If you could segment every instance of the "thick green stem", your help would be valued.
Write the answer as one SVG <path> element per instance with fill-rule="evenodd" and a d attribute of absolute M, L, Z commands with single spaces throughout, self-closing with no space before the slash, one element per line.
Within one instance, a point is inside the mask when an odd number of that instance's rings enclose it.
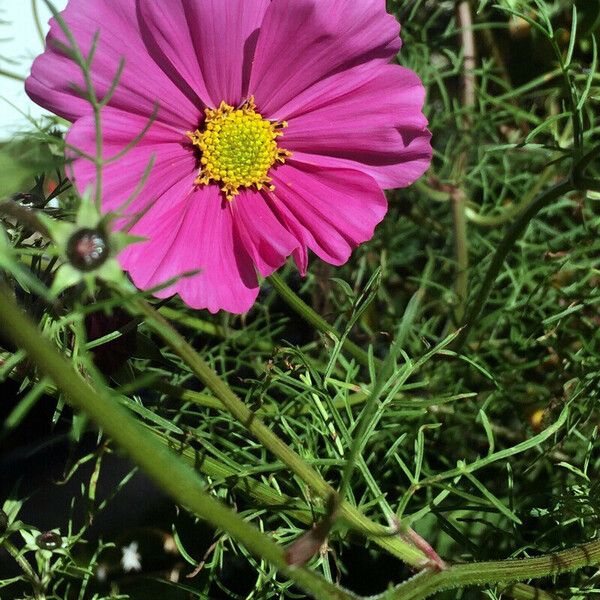
<path fill-rule="evenodd" d="M 456 297 L 456 307 L 454 313 L 454 322 L 459 323 L 463 320 L 468 296 L 469 278 L 469 254 L 466 210 L 467 198 L 464 189 L 458 188 L 452 195 L 456 265 L 456 272 L 454 288 Z M 471 7 L 469 0 L 462 0 L 457 7 L 457 19 L 461 34 L 461 41 L 463 49 L 463 90 L 462 99 L 463 107 L 469 111 L 476 105 L 476 77 L 475 72 L 477 65 L 475 40 Z M 458 173 L 456 179 L 460 183 L 464 178 L 465 167 L 467 160 L 467 154 L 466 149 L 457 161 L 458 167 Z M 470 116 L 465 116 L 464 125 L 467 131 L 471 131 L 472 125 L 472 120 Z"/>
<path fill-rule="evenodd" d="M 451 346 L 453 350 L 458 350 L 467 340 L 471 328 L 478 318 L 486 303 L 494 283 L 509 253 L 526 229 L 531 220 L 544 208 L 574 189 L 572 181 L 563 181 L 539 195 L 520 215 L 517 219 L 509 228 L 497 249 L 493 257 L 477 295 L 468 310 L 462 325 L 461 331 Z"/>
<path fill-rule="evenodd" d="M 428 572 L 417 575 L 407 582 L 380 596 L 380 600 L 421 600 L 441 591 L 471 586 L 478 586 L 509 583 L 526 580 L 550 577 L 566 572 L 574 571 L 587 566 L 597 566 L 600 562 L 600 540 L 576 548 L 534 558 L 516 560 L 496 561 L 455 565 L 447 570 L 435 573 Z M 526 598 L 525 589 L 518 589 L 519 598 Z"/>
<path fill-rule="evenodd" d="M 177 501 L 186 506 L 216 527 L 225 531 L 257 555 L 266 560 L 316 598 L 351 600 L 355 596 L 330 584 L 307 569 L 290 567 L 285 560 L 284 550 L 271 539 L 205 492 L 202 482 L 194 470 L 165 448 L 107 395 L 92 388 L 73 370 L 70 364 L 39 332 L 31 322 L 20 310 L 5 287 L 0 287 L 0 321 L 3 330 L 17 345 L 25 350 L 38 369 L 52 379 L 74 407 L 83 410 L 93 419 L 164 489 Z M 426 572 L 380 597 L 392 600 L 421 600 L 443 590 L 474 585 L 499 584 L 551 576 L 600 563 L 600 540 L 577 548 L 537 558 L 457 565 L 438 573 Z M 358 514 L 358 522 L 365 518 Z"/>
<path fill-rule="evenodd" d="M 195 471 L 152 436 L 108 395 L 91 387 L 73 369 L 71 365 L 48 340 L 43 337 L 33 324 L 21 311 L 4 285 L 0 287 L 0 321 L 2 331 L 19 347 L 26 351 L 29 357 L 39 370 L 53 380 L 72 406 L 87 413 L 108 435 L 112 437 L 151 478 L 174 499 L 217 528 L 223 530 L 257 556 L 267 561 L 315 598 L 348 600 L 353 597 L 305 568 L 292 568 L 286 562 L 284 550 L 267 535 L 245 521 L 236 513 L 214 498 L 204 490 L 204 484 Z"/>
<path fill-rule="evenodd" d="M 262 422 L 236 395 L 168 322 L 146 301 L 136 301 L 133 310 L 144 315 L 148 325 L 156 331 L 167 345 L 189 366 L 192 371 L 223 404 L 226 410 L 240 422 L 267 449 L 280 460 L 317 495 L 327 502 L 336 494 L 335 490 L 311 467 Z M 350 526 L 371 538 L 380 546 L 410 565 L 420 567 L 427 563 L 427 558 L 415 547 L 403 541 L 397 536 L 391 535 L 388 528 L 371 521 L 356 508 L 346 502 L 342 502 L 338 513 Z"/>
<path fill-rule="evenodd" d="M 285 282 L 279 274 L 274 273 L 267 278 L 269 282 L 285 302 L 304 320 L 322 333 L 330 336 L 336 342 L 341 339 L 341 335 L 326 321 L 298 297 Z M 351 341 L 347 339 L 343 341 L 342 347 L 347 351 L 362 365 L 368 367 L 369 365 L 369 357 L 367 353 Z"/>

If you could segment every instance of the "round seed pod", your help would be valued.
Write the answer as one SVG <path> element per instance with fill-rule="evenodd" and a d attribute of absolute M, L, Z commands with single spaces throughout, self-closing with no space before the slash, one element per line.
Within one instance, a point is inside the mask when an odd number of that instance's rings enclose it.
<path fill-rule="evenodd" d="M 107 259 L 109 255 L 108 241 L 104 232 L 98 229 L 83 228 L 76 231 L 69 239 L 67 243 L 67 256 L 71 264 L 80 271 L 89 272 L 99 268 Z"/>
<path fill-rule="evenodd" d="M 36 539 L 36 543 L 39 548 L 43 550 L 56 550 L 62 546 L 62 539 L 60 535 L 54 532 L 50 531 L 39 534 Z"/>

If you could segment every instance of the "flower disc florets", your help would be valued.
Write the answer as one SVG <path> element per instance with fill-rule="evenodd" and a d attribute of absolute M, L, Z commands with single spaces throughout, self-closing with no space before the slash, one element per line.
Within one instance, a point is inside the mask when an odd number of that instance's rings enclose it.
<path fill-rule="evenodd" d="M 188 136 L 201 152 L 201 167 L 195 184 L 219 183 L 228 200 L 232 200 L 239 192 L 239 188 L 255 186 L 259 190 L 266 186 L 273 190 L 269 170 L 277 163 L 284 163 L 286 158 L 292 154 L 288 151 L 278 147 L 277 138 L 283 135 L 282 129 L 288 125 L 284 122 L 274 122 L 264 119 L 257 110 L 252 97 L 240 107 L 236 108 L 222 102 L 218 109 L 205 108 L 206 119 L 202 131 L 188 132 Z"/>

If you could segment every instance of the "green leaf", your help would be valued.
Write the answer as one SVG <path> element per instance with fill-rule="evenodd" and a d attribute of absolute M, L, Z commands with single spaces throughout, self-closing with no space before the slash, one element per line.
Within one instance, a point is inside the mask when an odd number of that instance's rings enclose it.
<path fill-rule="evenodd" d="M 124 249 L 128 246 L 132 244 L 139 243 L 147 240 L 147 238 L 136 236 L 123 232 L 119 231 L 115 231 L 110 234 L 110 249 L 112 253 L 116 256 Z"/>
<path fill-rule="evenodd" d="M 40 211 L 36 215 L 42 223 L 47 229 L 61 254 L 66 257 L 66 249 L 68 241 L 76 229 L 77 228 L 73 224 L 66 221 L 61 221 L 50 217 L 46 214 Z"/>
<path fill-rule="evenodd" d="M 117 260 L 113 258 L 110 258 L 96 271 L 89 274 L 93 275 L 105 281 L 114 283 L 120 287 L 126 288 L 130 291 L 134 291 L 135 288 L 129 282 Z"/>
<path fill-rule="evenodd" d="M 63 291 L 81 282 L 83 278 L 83 274 L 69 264 L 64 264 L 55 272 L 54 280 L 51 287 L 50 292 L 53 297 L 57 297 Z"/>
<path fill-rule="evenodd" d="M 102 217 L 97 208 L 90 198 L 90 195 L 87 191 L 82 198 L 79 207 L 76 218 L 76 226 L 79 228 L 89 228 L 93 229 L 97 228 L 100 221 L 101 221 Z"/>
<path fill-rule="evenodd" d="M 167 419 L 161 417 L 151 410 L 150 410 L 142 405 L 137 403 L 125 396 L 120 396 L 119 399 L 120 403 L 132 411 L 149 421 L 157 425 L 167 431 L 178 434 L 183 434 L 184 432 L 177 426 Z"/>

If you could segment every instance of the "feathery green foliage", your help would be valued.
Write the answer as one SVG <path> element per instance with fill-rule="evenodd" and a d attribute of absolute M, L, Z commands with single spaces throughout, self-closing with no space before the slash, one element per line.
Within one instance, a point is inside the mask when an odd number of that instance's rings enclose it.
<path fill-rule="evenodd" d="M 595 37 L 600 26 L 600 5 L 597 1 L 479 0 L 469 3 L 440 0 L 396 0 L 387 4 L 403 25 L 404 47 L 398 60 L 423 77 L 435 152 L 432 169 L 410 189 L 390 193 L 390 211 L 374 237 L 340 270 L 314 261 L 305 280 L 290 269 L 265 282 L 257 306 L 244 318 L 192 312 L 175 299 L 161 304 L 123 283 L 98 281 L 92 290 L 77 285 L 55 299 L 49 294 L 59 255 L 47 234 L 53 220 L 73 221 L 80 202 L 64 177 L 61 122 L 34 123 L 19 139 L 0 148 L 0 165 L 5 163 L 0 204 L 0 283 L 98 394 L 119 405 L 142 426 L 149 441 L 170 449 L 201 476 L 206 490 L 284 549 L 319 524 L 329 534 L 315 542 L 309 570 L 362 596 L 379 594 L 399 600 L 411 598 L 594 598 L 598 592 L 595 545 L 588 560 L 562 551 L 597 540 L 600 528 L 598 410 L 600 391 L 600 179 L 599 80 Z M 12 557 L 15 575 L 0 581 L 0 596 L 48 598 L 217 598 L 303 598 L 301 577 L 289 579 L 224 529 L 213 530 L 196 517 L 188 529 L 207 541 L 201 552 L 173 527 L 168 533 L 185 575 L 203 565 L 194 578 L 176 580 L 165 572 L 126 577 L 110 563 L 120 540 L 90 537 L 91 521 L 120 499 L 134 475 L 129 471 L 112 491 L 104 488 L 104 456 L 119 451 L 107 429 L 66 468 L 68 479 L 85 472 L 68 525 L 60 528 L 60 549 L 40 549 L 38 525 L 18 520 L 25 499 L 16 488 L 3 503 L 9 527 L 0 542 Z M 55 403 L 53 423 L 69 427 L 73 448 L 96 427 L 84 415 L 66 410 L 61 382 L 3 337 L 0 341 L 0 379 L 17 381 L 20 394 L 3 426 L 3 438 L 18 430 L 40 401 Z M 449 564 L 558 555 L 558 564 L 502 563 L 480 569 L 465 565 L 436 574 L 411 575 L 430 560 L 423 539 Z M 119 367 L 107 369 L 102 347 L 125 351 Z M 232 591 L 228 569 L 243 570 L 248 580 Z M 470 39 L 478 48 L 473 72 L 464 51 Z M 58 187 L 49 194 L 32 177 L 53 178 Z M 257 420 L 244 420 L 233 391 Z M 181 331 L 189 347 L 161 320 L 154 309 Z M 90 321 L 102 322 L 101 337 L 90 336 Z M 280 450 L 268 429 L 288 444 Z M 13 195 L 34 185 L 29 196 Z M 509 584 L 554 574 L 527 584 Z"/>

